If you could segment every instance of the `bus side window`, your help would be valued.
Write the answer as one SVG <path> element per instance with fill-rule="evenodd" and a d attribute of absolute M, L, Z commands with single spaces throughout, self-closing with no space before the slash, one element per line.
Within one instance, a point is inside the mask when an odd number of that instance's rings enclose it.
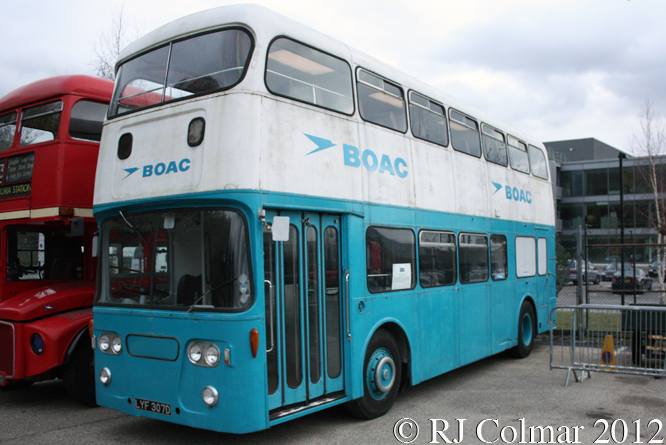
<path fill-rule="evenodd" d="M 69 126 L 69 135 L 73 138 L 99 142 L 101 139 L 103 121 L 109 105 L 83 100 L 76 103 L 71 110 Z"/>
<path fill-rule="evenodd" d="M 475 120 L 460 113 L 454 110 L 450 110 L 451 139 L 453 148 L 457 151 L 462 152 L 477 157 L 481 157 L 481 144 L 479 136 L 479 129 L 478 124 Z"/>
<path fill-rule="evenodd" d="M 547 274 L 547 242 L 546 238 L 540 237 L 538 240 L 538 275 L 543 276 Z"/>
<path fill-rule="evenodd" d="M 469 234 L 461 233 L 459 236 L 459 261 L 460 279 L 461 283 L 465 283 L 484 282 L 488 280 L 488 265 L 488 236 L 479 234 Z"/>
<path fill-rule="evenodd" d="M 16 129 L 17 116 L 17 112 L 11 112 L 0 116 L 0 151 L 6 150 L 10 148 L 13 142 Z"/>
<path fill-rule="evenodd" d="M 536 252 L 535 239 L 532 237 L 525 237 L 517 236 L 515 241 L 516 253 L 516 273 L 518 278 L 529 277 L 535 276 L 536 272 Z"/>
<path fill-rule="evenodd" d="M 22 113 L 21 122 L 21 126 L 20 145 L 22 146 L 54 140 L 57 136 L 63 104 L 61 100 L 50 102 L 50 103 L 39 105 L 25 109 Z"/>
<path fill-rule="evenodd" d="M 531 145 L 528 146 L 530 164 L 533 175 L 542 179 L 548 180 L 548 168 L 544 154 L 541 149 Z"/>
<path fill-rule="evenodd" d="M 482 124 L 482 138 L 485 156 L 488 161 L 506 167 L 508 163 L 507 149 L 504 136 L 501 132 L 485 124 Z"/>
<path fill-rule="evenodd" d="M 351 115 L 354 110 L 352 91 L 351 69 L 345 61 L 286 38 L 279 38 L 272 43 L 269 49 L 266 67 L 266 83 L 268 90 L 275 94 L 291 98 L 317 106 Z"/>
<path fill-rule="evenodd" d="M 490 239 L 491 247 L 491 278 L 495 281 L 507 279 L 508 271 L 507 248 L 507 243 L 506 236 L 502 235 L 491 235 Z"/>
<path fill-rule="evenodd" d="M 457 278 L 456 269 L 456 242 L 454 233 L 447 233 L 432 231 L 421 231 L 419 235 L 419 277 L 420 285 L 425 288 L 442 286 L 455 284 Z"/>
<path fill-rule="evenodd" d="M 510 136 L 508 137 L 509 147 L 509 155 L 511 166 L 515 170 L 525 173 L 529 174 L 530 168 L 526 144 L 516 139 L 515 137 Z"/>
<path fill-rule="evenodd" d="M 360 113 L 362 118 L 366 121 L 388 128 L 404 133 L 407 129 L 406 106 L 403 91 L 399 86 L 380 77 L 359 68 L 358 72 L 357 87 Z"/>
<path fill-rule="evenodd" d="M 412 91 L 410 93 L 410 115 L 412 134 L 417 138 L 421 139 L 443 146 L 448 146 L 448 127 L 444 107 Z"/>
<path fill-rule="evenodd" d="M 412 230 L 380 227 L 368 227 L 366 234 L 367 282 L 368 290 L 373 293 L 409 289 L 413 289 L 416 284 L 416 263 L 415 238 Z"/>

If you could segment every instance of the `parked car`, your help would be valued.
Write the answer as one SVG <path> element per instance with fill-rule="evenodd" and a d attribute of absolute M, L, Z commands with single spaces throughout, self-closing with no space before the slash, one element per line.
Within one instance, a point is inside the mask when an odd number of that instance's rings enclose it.
<path fill-rule="evenodd" d="M 650 277 L 657 277 L 658 275 L 658 263 L 659 262 L 655 261 L 648 266 L 648 273 Z M 664 275 L 666 278 L 666 262 L 662 265 L 665 267 L 665 271 Z"/>
<path fill-rule="evenodd" d="M 602 281 L 612 281 L 614 276 L 616 272 L 621 272 L 621 263 L 616 262 L 610 264 L 606 267 L 602 273 Z M 633 263 L 625 263 L 624 267 L 626 271 L 633 270 L 634 266 Z"/>
<path fill-rule="evenodd" d="M 625 275 L 623 280 L 621 276 L 621 272 L 616 272 L 613 279 L 612 286 L 613 293 L 624 293 L 620 291 L 625 291 L 625 293 L 633 293 L 634 291 L 639 294 L 652 289 L 652 280 L 643 269 L 632 269 L 634 268 L 626 269 L 625 267 Z"/>
<path fill-rule="evenodd" d="M 594 284 L 599 284 L 601 280 L 601 274 L 596 268 L 593 264 L 588 261 L 583 263 L 582 271 L 582 277 L 583 281 L 591 282 Z M 569 264 L 569 277 L 575 286 L 577 283 L 577 260 L 571 260 Z"/>

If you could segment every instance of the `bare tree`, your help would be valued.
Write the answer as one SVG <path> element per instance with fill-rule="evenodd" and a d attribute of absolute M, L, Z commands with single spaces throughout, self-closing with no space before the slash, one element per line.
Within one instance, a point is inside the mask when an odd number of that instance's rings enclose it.
<path fill-rule="evenodd" d="M 138 38 L 140 32 L 135 26 L 131 26 L 125 16 L 123 3 L 120 7 L 114 11 L 108 28 L 99 34 L 94 44 L 94 49 L 97 59 L 91 63 L 94 69 L 95 75 L 104 79 L 115 80 L 115 64 L 122 49 L 130 43 Z"/>
<path fill-rule="evenodd" d="M 666 133 L 666 127 L 663 116 L 656 111 L 654 105 L 650 99 L 646 99 L 639 113 L 639 130 L 632 134 L 632 148 L 635 154 L 642 157 L 641 164 L 637 169 L 640 173 L 648 187 L 650 193 L 653 206 L 650 217 L 650 224 L 657 230 L 658 244 L 663 244 L 666 239 Z M 664 277 L 666 262 L 666 249 L 660 245 L 656 250 L 658 285 L 659 290 L 665 290 Z M 661 293 L 660 303 L 664 304 L 666 300 L 663 293 Z"/>

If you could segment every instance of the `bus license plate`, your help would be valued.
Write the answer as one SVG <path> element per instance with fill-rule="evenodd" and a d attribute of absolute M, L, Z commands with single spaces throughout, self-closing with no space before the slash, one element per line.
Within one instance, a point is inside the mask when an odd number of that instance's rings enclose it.
<path fill-rule="evenodd" d="M 135 398 L 135 409 L 166 415 L 171 416 L 171 406 L 168 404 L 141 399 Z"/>

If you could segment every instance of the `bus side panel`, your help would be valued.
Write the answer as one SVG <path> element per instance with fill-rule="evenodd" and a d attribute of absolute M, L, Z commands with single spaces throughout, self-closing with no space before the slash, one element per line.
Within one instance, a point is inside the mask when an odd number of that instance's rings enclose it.
<path fill-rule="evenodd" d="M 460 363 L 460 350 L 458 341 L 453 341 L 457 336 L 460 326 L 460 319 L 456 315 L 459 311 L 459 292 L 455 286 L 447 286 L 423 291 L 419 296 L 417 309 L 420 321 L 419 326 L 419 348 L 420 353 L 418 358 L 414 357 L 412 364 L 412 372 L 420 376 L 420 381 L 428 379 L 458 367 Z"/>
<path fill-rule="evenodd" d="M 287 103 L 279 99 L 263 98 L 261 113 L 263 123 L 260 148 L 261 169 L 260 180 L 260 189 L 302 195 L 304 192 L 311 196 L 357 201 L 364 201 L 364 169 L 360 158 L 363 147 L 358 146 L 356 124 L 343 116 L 333 113 L 316 113 L 306 107 Z"/>
<path fill-rule="evenodd" d="M 516 284 L 514 279 L 505 279 L 507 280 L 493 282 L 490 288 L 492 339 L 492 353 L 495 354 L 514 346 L 516 344 L 517 326 L 517 317 L 515 313 L 519 298 L 515 291 Z M 510 265 L 508 270 L 512 270 Z"/>
<path fill-rule="evenodd" d="M 483 283 L 472 283 L 461 286 L 459 293 L 460 297 L 459 312 L 460 327 L 458 333 L 461 355 L 460 366 L 488 357 L 491 353 L 490 292 L 490 287 L 488 283 Z"/>

